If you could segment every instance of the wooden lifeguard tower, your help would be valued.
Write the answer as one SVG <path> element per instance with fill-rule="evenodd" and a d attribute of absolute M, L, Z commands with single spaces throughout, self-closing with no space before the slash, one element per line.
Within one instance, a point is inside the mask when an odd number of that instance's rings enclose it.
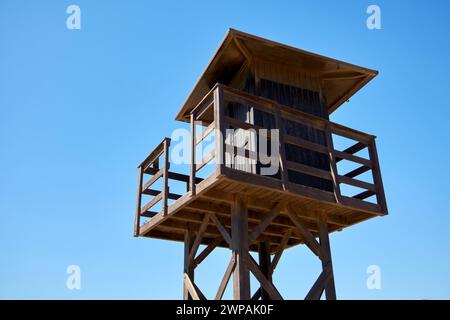
<path fill-rule="evenodd" d="M 328 116 L 377 75 L 377 71 L 357 66 L 230 29 L 176 117 L 178 121 L 190 122 L 190 172 L 183 173 L 172 170 L 170 160 L 170 138 L 165 138 L 138 167 L 138 185 L 134 232 L 135 237 L 147 237 L 184 242 L 184 299 L 206 299 L 194 280 L 194 270 L 217 247 L 230 248 L 231 258 L 214 299 L 221 299 L 232 274 L 234 299 L 282 299 L 281 295 L 272 282 L 272 275 L 284 250 L 304 243 L 322 262 L 322 270 L 310 291 L 306 295 L 306 299 L 320 299 L 324 292 L 327 299 L 336 299 L 329 234 L 374 217 L 386 215 L 387 209 L 374 136 L 331 122 Z M 262 174 L 267 164 L 261 162 L 259 141 L 264 138 L 276 139 L 278 150 L 270 150 L 270 158 L 277 154 L 275 161 L 279 166 L 277 171 L 269 175 Z M 197 147 L 213 136 L 213 150 L 198 160 Z M 340 137 L 352 142 L 349 146 L 340 150 L 332 143 Z M 170 184 L 175 181 L 183 182 L 187 188 L 176 194 Z M 259 288 L 250 289 L 250 272 L 259 281 Z M 201 178 L 198 173 L 209 164 L 213 168 L 206 177 Z M 278 129 L 278 136 L 263 132 L 259 129 Z M 355 165 L 352 169 L 343 170 L 340 165 L 345 162 Z M 347 186 L 361 190 L 350 195 Z M 258 252 L 258 260 L 252 257 L 251 252 Z M 204 130 L 197 130 L 199 122 Z M 206 246 L 198 253 L 201 244 Z"/>

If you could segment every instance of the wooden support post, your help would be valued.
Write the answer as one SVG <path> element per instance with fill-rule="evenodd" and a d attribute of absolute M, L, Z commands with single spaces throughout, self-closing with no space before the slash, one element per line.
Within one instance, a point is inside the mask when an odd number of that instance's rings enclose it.
<path fill-rule="evenodd" d="M 336 300 L 336 296 L 334 280 L 331 252 L 329 238 L 328 226 L 327 224 L 325 215 L 320 214 L 318 218 L 319 236 L 320 245 L 321 249 L 321 257 L 323 273 L 328 273 L 326 276 L 327 280 L 325 284 L 325 292 L 327 300 Z"/>
<path fill-rule="evenodd" d="M 169 157 L 169 153 L 170 139 L 166 138 L 164 141 L 164 161 L 163 176 L 162 174 L 163 180 L 163 186 L 162 190 L 163 194 L 162 199 L 162 211 L 164 215 L 167 215 L 168 205 L 169 188 L 168 179 L 169 165 L 170 167 Z"/>
<path fill-rule="evenodd" d="M 196 186 L 195 182 L 196 172 L 196 130 L 195 117 L 193 113 L 191 113 L 190 118 L 190 140 L 191 154 L 190 173 L 189 188 L 191 192 L 191 195 L 194 196 L 196 192 L 195 188 Z"/>
<path fill-rule="evenodd" d="M 233 276 L 233 295 L 235 300 L 250 300 L 250 276 L 248 266 L 246 262 L 247 258 L 249 255 L 248 230 L 248 214 L 246 201 L 239 196 L 235 196 L 235 198 L 231 210 L 232 243 L 232 249 L 236 264 Z"/>
<path fill-rule="evenodd" d="M 259 247 L 259 264 L 261 271 L 265 277 L 266 277 L 269 282 L 272 282 L 272 272 L 270 268 L 271 266 L 271 261 L 269 249 L 270 249 L 270 244 L 265 242 L 260 242 Z M 261 299 L 264 300 L 269 300 L 270 298 L 269 294 L 261 287 Z"/>
<path fill-rule="evenodd" d="M 190 256 L 191 249 L 194 242 L 194 235 L 192 231 L 188 229 L 188 230 L 185 231 L 184 244 L 184 274 L 187 275 L 190 280 L 190 281 L 194 281 L 194 265 L 195 264 L 191 263 Z M 192 300 L 193 297 L 191 296 L 186 280 L 186 275 L 183 282 L 184 284 L 184 300 Z"/>
<path fill-rule="evenodd" d="M 372 138 L 368 146 L 369 156 L 373 164 L 372 169 L 373 180 L 376 187 L 376 194 L 377 202 L 379 205 L 381 210 L 384 214 L 388 213 L 387 205 L 385 196 L 383 184 L 381 175 L 380 168 L 377 151 L 376 147 L 375 138 Z"/>
<path fill-rule="evenodd" d="M 327 123 L 325 127 L 325 132 L 327 145 L 327 149 L 329 158 L 330 166 L 330 171 L 333 184 L 333 188 L 335 199 L 337 203 L 342 203 L 342 199 L 339 182 L 338 177 L 338 173 L 337 169 L 335 152 L 334 147 L 332 135 L 332 130 L 330 125 L 327 121 Z"/>
<path fill-rule="evenodd" d="M 136 206 L 135 217 L 134 232 L 134 236 L 138 238 L 140 231 L 140 227 L 141 207 L 142 192 L 143 176 L 143 170 L 142 166 L 139 166 L 138 171 L 138 185 L 137 189 Z"/>
<path fill-rule="evenodd" d="M 214 92 L 214 113 L 215 129 L 214 133 L 215 145 L 215 152 L 216 170 L 217 174 L 222 174 L 225 163 L 224 150 L 225 139 L 224 120 L 224 104 L 223 87 L 219 84 Z"/>
<path fill-rule="evenodd" d="M 289 181 L 287 168 L 286 167 L 286 151 L 284 139 L 285 130 L 283 121 L 281 117 L 280 108 L 281 107 L 277 104 L 274 105 L 275 111 L 275 117 L 276 125 L 279 130 L 279 154 L 280 158 L 279 161 L 281 173 L 281 178 L 284 190 L 288 190 Z"/>

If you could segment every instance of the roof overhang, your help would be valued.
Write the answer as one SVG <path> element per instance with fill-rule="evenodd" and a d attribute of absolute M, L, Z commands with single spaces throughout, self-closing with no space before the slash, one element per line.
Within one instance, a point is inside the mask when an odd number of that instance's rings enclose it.
<path fill-rule="evenodd" d="M 244 62 L 250 59 L 257 58 L 303 69 L 313 72 L 322 78 L 324 82 L 324 93 L 327 99 L 329 114 L 334 111 L 379 73 L 378 71 L 366 68 L 320 55 L 235 30 L 230 28 L 225 37 L 205 69 L 177 115 L 175 120 L 188 121 L 190 112 L 210 90 L 217 83 L 226 83 L 237 72 Z"/>

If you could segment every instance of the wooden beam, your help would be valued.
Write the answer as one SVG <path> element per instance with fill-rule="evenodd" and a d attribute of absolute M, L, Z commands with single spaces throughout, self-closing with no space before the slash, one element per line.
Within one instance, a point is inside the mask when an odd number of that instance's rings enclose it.
<path fill-rule="evenodd" d="M 163 176 L 162 191 L 163 195 L 162 196 L 162 211 L 165 216 L 167 214 L 168 206 L 169 187 L 168 180 L 169 162 L 169 153 L 170 139 L 165 139 L 164 142 L 164 152 L 163 150 L 164 158 L 164 162 L 163 173 L 162 178 Z"/>
<path fill-rule="evenodd" d="M 268 280 L 260 269 L 256 262 L 248 252 L 247 254 L 247 263 L 248 267 L 253 274 L 259 282 L 260 283 L 262 288 L 267 292 L 271 299 L 276 300 L 282 300 L 282 296 L 281 295 L 272 283 Z"/>
<path fill-rule="evenodd" d="M 317 242 L 315 238 L 308 229 L 304 227 L 302 223 L 298 217 L 292 210 L 293 209 L 288 208 L 287 212 L 289 216 L 294 223 L 297 229 L 303 238 L 305 243 L 310 249 L 313 253 L 320 257 L 320 246 L 318 242 Z"/>
<path fill-rule="evenodd" d="M 336 162 L 335 151 L 333 141 L 331 128 L 329 124 L 330 123 L 328 123 L 325 128 L 325 133 L 327 142 L 327 146 L 328 156 L 330 164 L 330 170 L 331 178 L 333 185 L 333 190 L 335 198 L 337 203 L 342 203 L 342 200 L 340 187 L 338 177 L 338 172 Z"/>
<path fill-rule="evenodd" d="M 191 152 L 190 161 L 191 159 L 190 167 L 190 171 L 189 190 L 191 191 L 191 195 L 194 196 L 196 192 L 195 188 L 196 186 L 195 182 L 196 170 L 196 132 L 194 115 L 195 114 L 191 113 L 190 118 L 190 139 L 191 143 L 190 144 Z"/>
<path fill-rule="evenodd" d="M 363 200 L 376 194 L 375 193 L 374 191 L 367 190 L 353 196 L 353 198 L 361 200 Z"/>
<path fill-rule="evenodd" d="M 370 168 L 365 166 L 361 166 L 345 174 L 344 176 L 348 177 L 353 178 L 370 170 Z"/>
<path fill-rule="evenodd" d="M 142 195 L 141 191 L 142 191 L 143 171 L 143 170 L 142 166 L 139 166 L 138 171 L 138 183 L 136 199 L 135 221 L 134 226 L 134 235 L 135 237 L 139 236 L 140 228 L 141 205 Z"/>
<path fill-rule="evenodd" d="M 162 177 L 164 172 L 163 169 L 161 169 L 157 171 L 150 180 L 146 182 L 142 188 L 142 192 L 149 188 L 152 185 L 161 177 Z"/>
<path fill-rule="evenodd" d="M 261 299 L 261 290 L 262 292 L 261 286 L 260 289 L 259 287 L 253 295 L 252 294 L 251 300 L 259 300 L 260 297 Z"/>
<path fill-rule="evenodd" d="M 194 268 L 192 264 L 190 262 L 189 257 L 193 241 L 193 234 L 191 230 L 187 229 L 186 231 L 185 229 L 184 240 L 184 274 L 187 275 L 190 279 L 194 279 Z M 193 298 L 192 294 L 190 294 L 188 286 L 185 279 L 183 281 L 184 292 L 183 295 L 184 296 L 184 300 L 192 300 Z"/>
<path fill-rule="evenodd" d="M 196 145 L 197 145 L 214 130 L 215 126 L 215 124 L 213 121 L 212 123 L 208 125 L 208 127 L 203 130 L 201 134 L 200 133 L 196 140 Z"/>
<path fill-rule="evenodd" d="M 330 274 L 327 270 L 323 270 L 308 293 L 305 298 L 305 300 L 319 300 L 324 290 L 326 284 L 329 278 Z"/>
<path fill-rule="evenodd" d="M 375 138 L 373 138 L 369 145 L 369 156 L 373 163 L 373 171 L 372 169 L 374 183 L 376 186 L 377 201 L 381 209 L 384 214 L 388 214 L 387 204 L 381 174 L 379 161 L 376 147 Z"/>
<path fill-rule="evenodd" d="M 231 249 L 232 247 L 232 241 L 231 237 L 226 229 L 220 221 L 215 214 L 211 213 L 211 218 L 214 222 L 217 228 L 222 235 L 224 240 L 227 242 Z"/>
<path fill-rule="evenodd" d="M 235 255 L 233 254 L 227 267 L 224 275 L 220 284 L 219 288 L 215 297 L 215 300 L 221 300 L 231 276 L 232 272 L 233 273 L 236 266 L 236 262 Z"/>
<path fill-rule="evenodd" d="M 192 264 L 193 264 L 194 268 L 198 266 L 215 248 L 219 245 L 222 240 L 222 237 L 218 237 L 213 240 L 213 241 L 209 243 L 206 247 L 194 260 Z"/>
<path fill-rule="evenodd" d="M 341 176 L 338 176 L 338 180 L 340 183 L 344 183 L 350 185 L 365 189 L 372 191 L 375 191 L 376 189 L 376 185 L 363 181 L 356 179 L 343 176 L 339 175 Z"/>
<path fill-rule="evenodd" d="M 158 195 L 160 192 L 160 191 L 153 189 L 146 189 L 146 190 L 142 192 L 144 194 L 154 196 Z M 180 199 L 181 195 L 172 193 L 168 193 L 168 198 L 174 200 Z"/>
<path fill-rule="evenodd" d="M 292 231 L 289 229 L 284 235 L 281 242 L 278 247 L 277 251 L 274 256 L 272 260 L 270 268 L 272 272 L 273 273 L 284 251 L 291 236 Z"/>
<path fill-rule="evenodd" d="M 322 267 L 324 273 L 326 271 L 330 274 L 327 276 L 327 280 L 324 286 L 327 300 L 336 300 L 336 295 L 334 281 L 332 262 L 331 251 L 330 245 L 329 238 L 328 228 L 325 215 L 319 215 L 318 219 L 319 235 L 321 251 L 321 255 Z"/>
<path fill-rule="evenodd" d="M 206 300 L 205 296 L 203 294 L 195 284 L 185 272 L 184 277 L 184 282 L 186 287 L 193 299 L 194 300 Z"/>
<path fill-rule="evenodd" d="M 271 257 L 270 256 L 270 244 L 265 242 L 260 242 L 259 247 L 258 258 L 259 256 L 259 263 L 260 269 L 262 273 L 267 279 L 268 281 L 272 283 Z M 270 295 L 268 293 L 265 289 L 261 288 L 261 299 L 264 300 L 268 300 L 270 299 Z"/>
<path fill-rule="evenodd" d="M 207 227 L 209 222 L 210 216 L 209 214 L 205 214 L 201 225 L 198 231 L 194 242 L 190 250 L 189 257 L 189 263 L 192 263 L 197 252 L 199 246 L 200 246 L 203 235 Z"/>
<path fill-rule="evenodd" d="M 232 239 L 232 248 L 236 261 L 236 266 L 233 275 L 233 296 L 235 300 L 250 300 L 250 276 L 247 262 L 246 261 L 249 254 L 248 229 L 248 217 L 247 204 L 240 196 L 236 195 L 234 203 L 231 209 Z"/>
<path fill-rule="evenodd" d="M 147 211 L 151 208 L 163 198 L 163 192 L 161 192 L 150 201 L 142 207 L 141 212 L 142 213 L 146 212 Z"/>
<path fill-rule="evenodd" d="M 249 236 L 249 240 L 250 242 L 257 239 L 261 234 L 270 224 L 279 213 L 280 207 L 281 209 L 281 204 L 277 204 L 276 206 L 272 208 L 268 215 L 254 228 Z"/>
<path fill-rule="evenodd" d="M 340 151 L 335 150 L 334 152 L 337 159 L 338 158 L 343 159 L 361 164 L 366 166 L 372 168 L 372 163 L 371 161 L 361 157 L 350 154 Z"/>
<path fill-rule="evenodd" d="M 215 134 L 216 166 L 216 171 L 217 175 L 222 174 L 222 170 L 225 164 L 224 157 L 224 150 L 225 136 L 224 132 L 225 128 L 223 120 L 224 116 L 224 96 L 223 89 L 222 85 L 218 85 L 214 92 L 214 112 Z"/>

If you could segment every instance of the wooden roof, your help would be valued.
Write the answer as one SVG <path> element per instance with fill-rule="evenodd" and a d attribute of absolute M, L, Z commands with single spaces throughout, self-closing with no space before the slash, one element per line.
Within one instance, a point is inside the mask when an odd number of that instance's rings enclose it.
<path fill-rule="evenodd" d="M 230 81 L 246 60 L 257 58 L 267 61 L 287 65 L 314 73 L 324 79 L 324 93 L 327 99 L 329 114 L 334 111 L 373 78 L 377 75 L 378 71 L 362 67 L 299 49 L 232 29 L 229 29 L 224 39 L 202 74 L 177 115 L 176 120 L 189 121 L 189 113 L 217 82 L 225 84 Z"/>

